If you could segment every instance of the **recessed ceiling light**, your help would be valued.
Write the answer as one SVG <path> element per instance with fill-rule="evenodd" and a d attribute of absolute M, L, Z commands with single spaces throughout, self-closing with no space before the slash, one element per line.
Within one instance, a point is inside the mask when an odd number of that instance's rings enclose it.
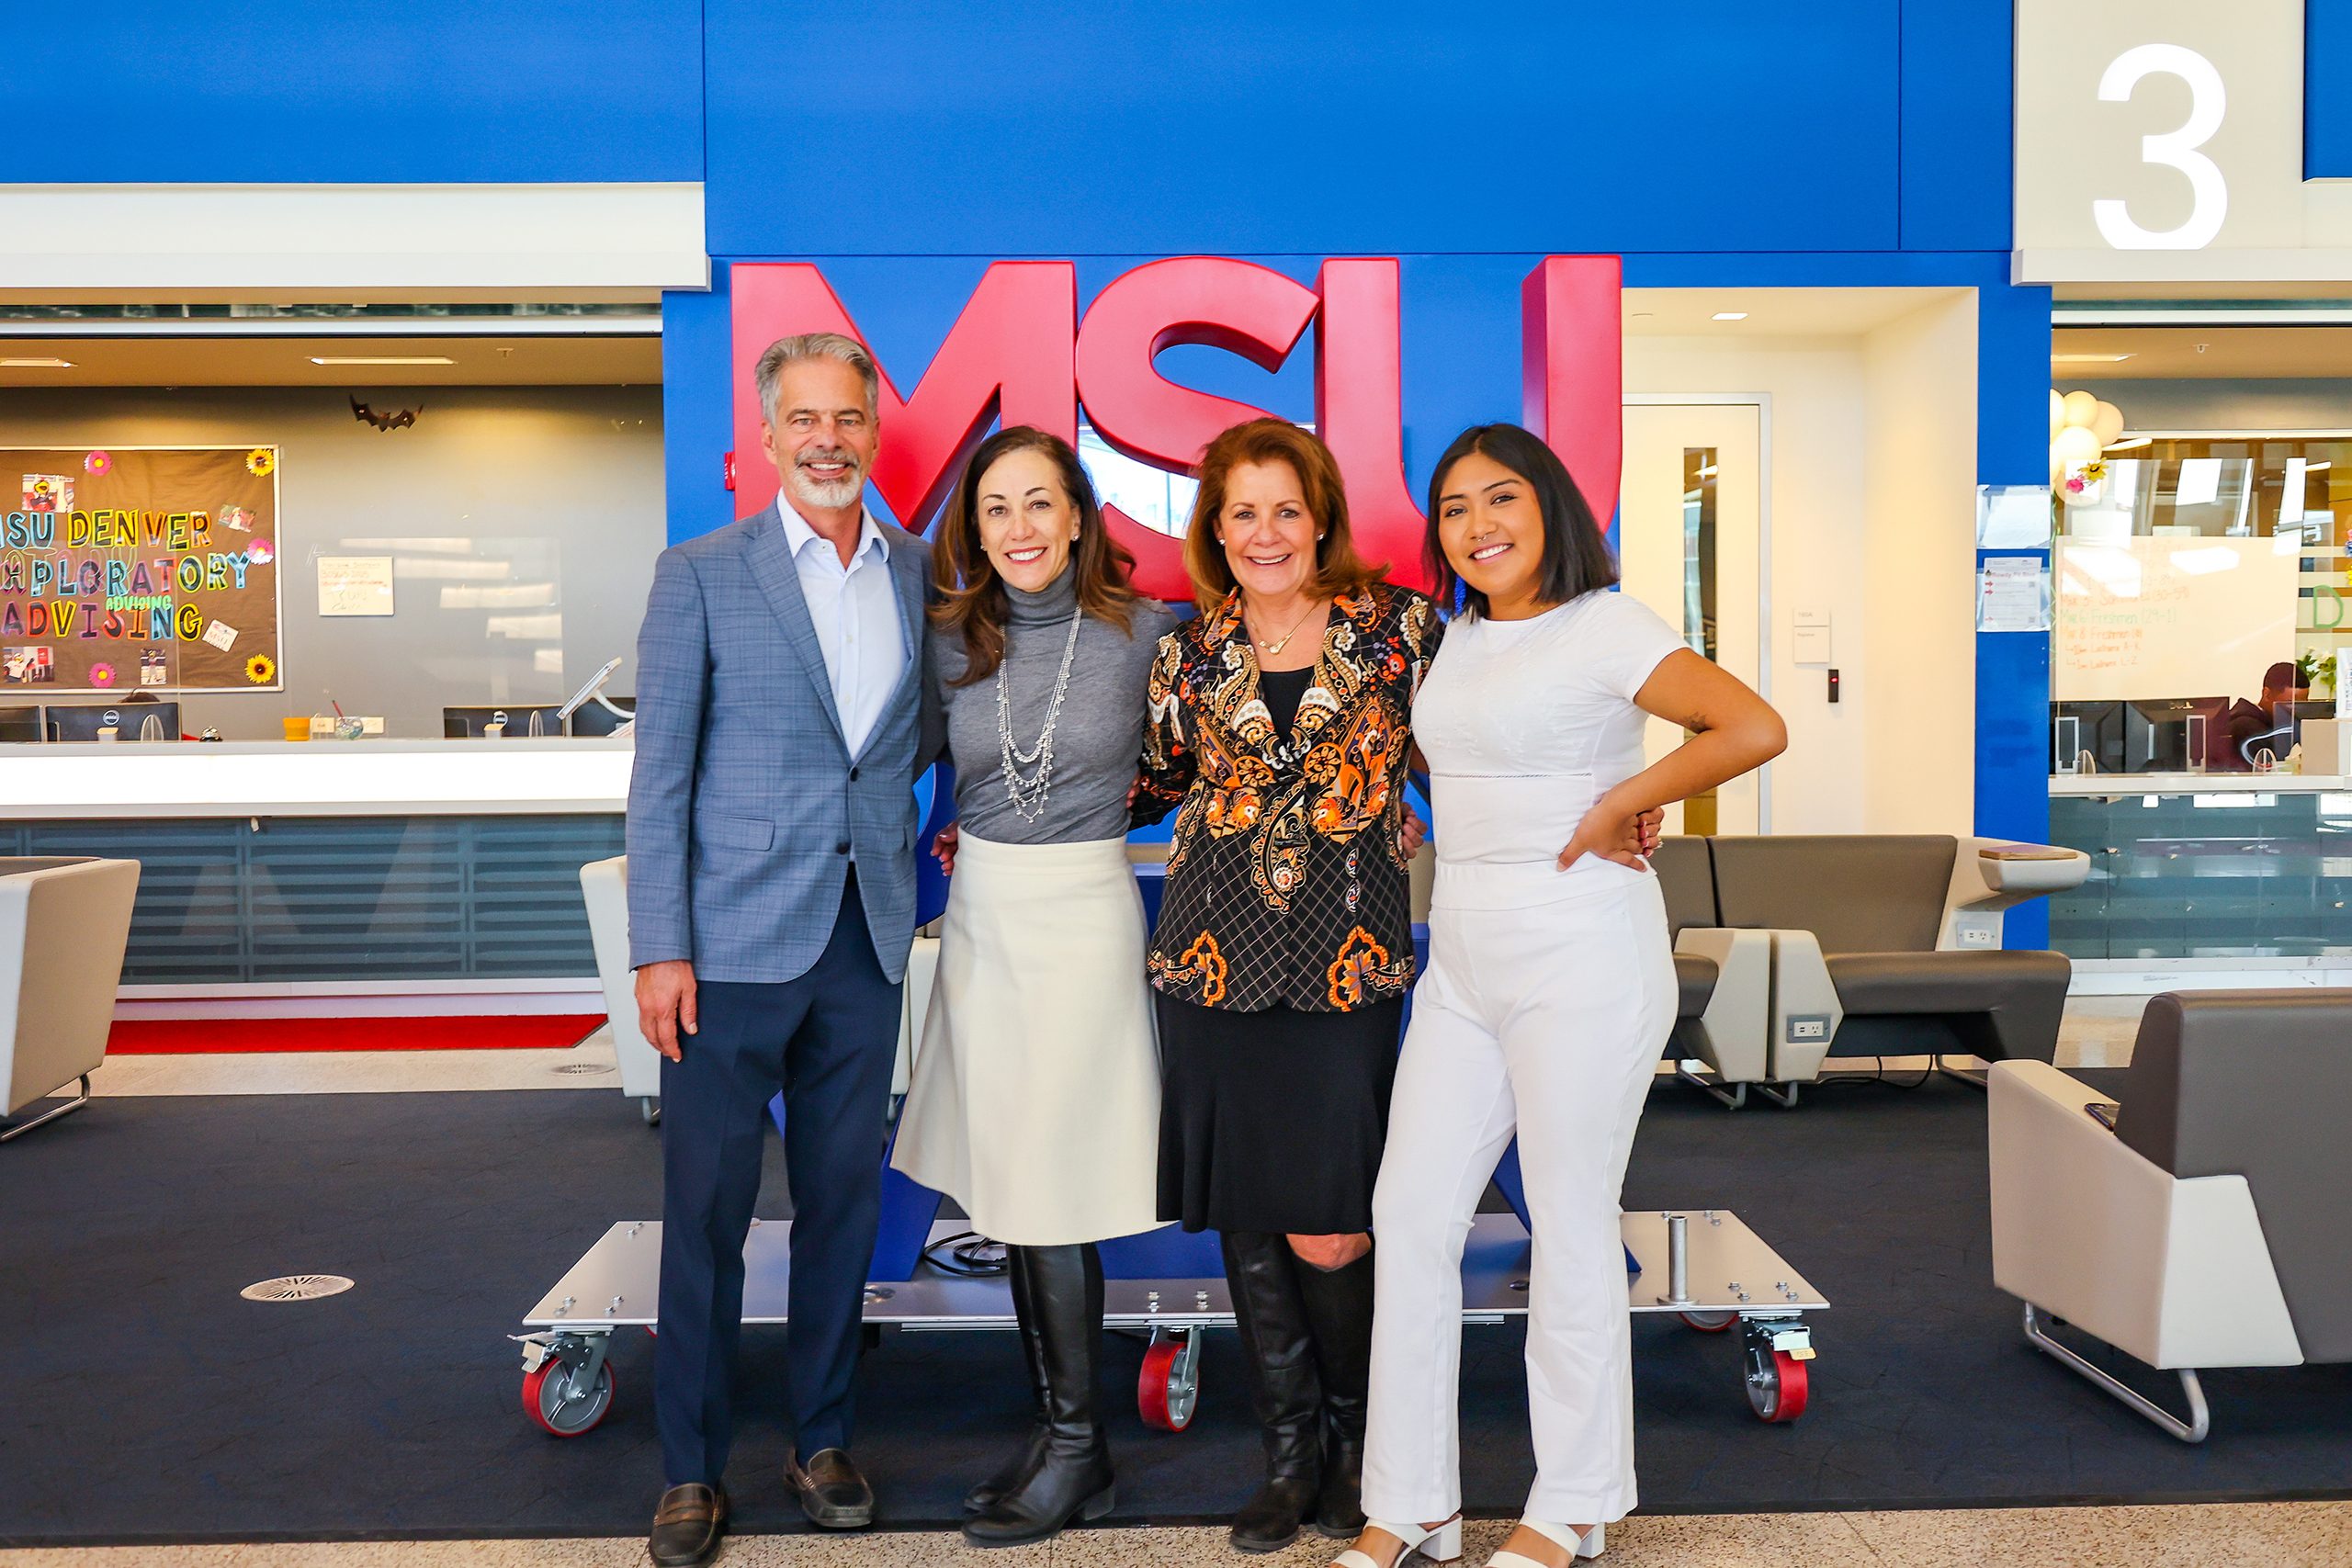
<path fill-rule="evenodd" d="M 327 355 L 310 357 L 312 364 L 324 367 L 338 366 L 449 366 L 455 363 L 453 358 L 444 355 Z"/>
<path fill-rule="evenodd" d="M 2051 357 L 2053 364 L 2118 363 L 2134 356 L 2132 353 L 2054 353 Z"/>
<path fill-rule="evenodd" d="M 0 359 L 0 367 L 16 368 L 74 368 L 73 362 L 54 357 L 12 357 Z"/>
<path fill-rule="evenodd" d="M 1714 313 L 1711 319 L 1719 321 L 1735 321 L 1747 319 L 1748 311 L 1720 311 Z"/>

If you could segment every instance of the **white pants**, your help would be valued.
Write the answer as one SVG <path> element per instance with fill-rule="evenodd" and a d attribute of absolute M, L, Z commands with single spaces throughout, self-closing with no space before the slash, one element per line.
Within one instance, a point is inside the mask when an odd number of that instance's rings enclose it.
<path fill-rule="evenodd" d="M 1634 1506 L 1628 1281 L 1621 1239 L 1619 1194 L 1639 1113 L 1676 1018 L 1677 987 L 1664 905 L 1655 876 L 1603 863 L 1564 874 L 1546 867 L 1442 865 L 1430 918 L 1431 962 L 1415 995 L 1374 1203 L 1377 1290 L 1363 1505 L 1373 1517 L 1419 1523 L 1446 1518 L 1460 1506 L 1458 1412 L 1463 1251 L 1479 1198 L 1515 1133 L 1533 1235 L 1526 1361 L 1537 1476 L 1524 1515 L 1559 1524 L 1612 1523 Z"/>

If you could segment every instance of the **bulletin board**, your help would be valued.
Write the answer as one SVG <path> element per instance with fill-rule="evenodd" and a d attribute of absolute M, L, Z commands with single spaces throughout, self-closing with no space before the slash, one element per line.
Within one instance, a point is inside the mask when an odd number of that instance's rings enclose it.
<path fill-rule="evenodd" d="M 2293 659 L 2301 549 L 2298 537 L 2138 536 L 2105 543 L 2063 539 L 2056 556 L 2057 615 L 2052 675 L 2052 697 L 2064 701 L 2138 700 L 2240 695 L 2258 691 L 2269 664 Z"/>
<path fill-rule="evenodd" d="M 0 701 L 40 700 L 48 694 L 282 690 L 277 448 L 258 446 L 0 448 Z"/>

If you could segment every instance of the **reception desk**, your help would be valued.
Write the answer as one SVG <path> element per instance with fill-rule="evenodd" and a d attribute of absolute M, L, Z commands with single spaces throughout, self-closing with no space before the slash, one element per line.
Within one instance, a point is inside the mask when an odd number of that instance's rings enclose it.
<path fill-rule="evenodd" d="M 2080 887 L 2050 899 L 2052 946 L 2077 960 L 2319 960 L 2352 957 L 2352 778 L 2318 774 L 2178 773 L 2059 775 L 2051 779 L 2051 841 L 2086 852 L 2092 873 Z"/>
<path fill-rule="evenodd" d="M 393 740 L 0 746 L 0 854 L 135 857 L 144 867 L 123 976 L 126 996 L 459 990 L 594 990 L 594 967 L 577 874 L 583 863 L 620 853 L 633 744 L 628 739 L 495 741 Z"/>

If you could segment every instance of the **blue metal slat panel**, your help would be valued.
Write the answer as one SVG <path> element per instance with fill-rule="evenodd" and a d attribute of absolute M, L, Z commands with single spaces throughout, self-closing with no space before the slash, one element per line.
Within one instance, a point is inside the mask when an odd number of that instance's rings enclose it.
<path fill-rule="evenodd" d="M 232 982 L 248 979 L 243 919 L 241 853 L 247 826 L 241 820 L 49 821 L 27 825 L 23 832 L 25 852 L 136 859 L 142 868 L 122 978 L 126 984 L 182 984 Z"/>

